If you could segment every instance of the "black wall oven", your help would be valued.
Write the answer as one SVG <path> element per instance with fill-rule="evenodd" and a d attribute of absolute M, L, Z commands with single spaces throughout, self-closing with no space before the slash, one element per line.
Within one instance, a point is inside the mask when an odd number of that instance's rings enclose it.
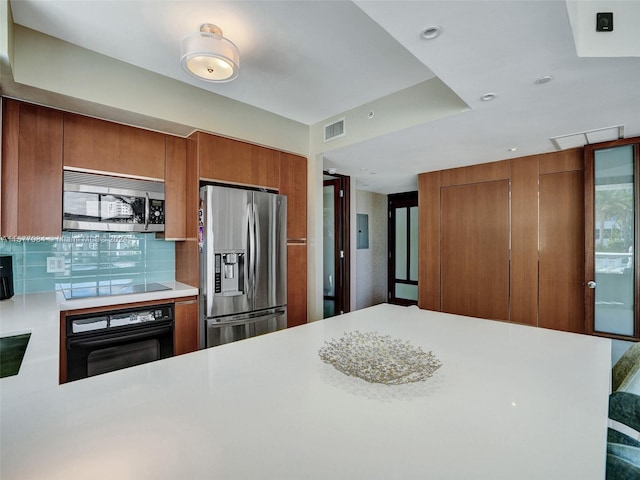
<path fill-rule="evenodd" d="M 174 353 L 173 335 L 174 331 L 174 304 L 163 304 L 97 313 L 66 317 L 66 326 L 67 382 L 171 357 Z"/>

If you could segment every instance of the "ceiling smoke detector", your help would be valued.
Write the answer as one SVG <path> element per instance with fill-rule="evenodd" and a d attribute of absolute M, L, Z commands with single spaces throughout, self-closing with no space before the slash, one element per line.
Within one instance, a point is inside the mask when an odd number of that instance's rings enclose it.
<path fill-rule="evenodd" d="M 429 40 L 437 38 L 442 33 L 442 29 L 440 26 L 436 25 L 432 25 L 427 27 L 421 32 L 421 37 L 424 39 Z"/>

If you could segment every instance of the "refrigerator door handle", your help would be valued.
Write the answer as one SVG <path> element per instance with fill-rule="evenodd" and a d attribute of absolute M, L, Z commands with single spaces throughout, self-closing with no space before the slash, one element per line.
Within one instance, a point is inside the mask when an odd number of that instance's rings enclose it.
<path fill-rule="evenodd" d="M 255 222 L 253 206 L 251 202 L 247 207 L 248 236 L 247 243 L 248 257 L 247 268 L 248 272 L 247 279 L 247 293 L 249 298 L 253 299 L 254 295 L 255 275 L 255 235 L 254 224 Z"/>
<path fill-rule="evenodd" d="M 215 282 L 215 272 L 214 265 L 215 255 L 213 254 L 214 250 L 214 236 L 211 230 L 213 225 L 213 210 L 210 206 L 211 202 L 211 195 L 209 190 L 207 190 L 206 195 L 207 200 L 205 232 L 205 241 L 207 245 L 206 258 L 206 311 L 209 312 L 213 307 L 215 291 L 214 292 Z"/>
<path fill-rule="evenodd" d="M 253 275 L 254 281 L 254 285 L 256 285 L 260 282 L 259 275 L 259 271 L 260 269 L 256 267 L 262 262 L 260 244 L 262 243 L 261 240 L 260 223 L 258 209 L 257 205 L 254 202 L 253 206 L 254 212 L 254 219 L 255 231 L 254 235 L 255 249 L 255 259 Z"/>

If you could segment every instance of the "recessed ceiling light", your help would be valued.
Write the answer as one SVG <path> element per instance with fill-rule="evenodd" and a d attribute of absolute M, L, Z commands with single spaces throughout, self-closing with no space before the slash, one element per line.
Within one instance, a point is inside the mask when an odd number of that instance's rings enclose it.
<path fill-rule="evenodd" d="M 513 152 L 517 151 L 518 149 L 518 147 L 511 147 L 513 148 L 509 148 L 508 151 Z"/>
<path fill-rule="evenodd" d="M 496 94 L 494 93 L 487 93 L 482 96 L 479 98 L 483 101 L 490 101 L 496 98 Z"/>
<path fill-rule="evenodd" d="M 550 82 L 553 78 L 552 76 L 548 75 L 547 76 L 543 76 L 535 80 L 535 84 L 538 85 L 546 84 L 546 83 Z"/>
<path fill-rule="evenodd" d="M 442 32 L 442 28 L 439 26 L 435 25 L 431 25 L 423 29 L 421 36 L 424 39 L 429 40 L 437 38 Z"/>

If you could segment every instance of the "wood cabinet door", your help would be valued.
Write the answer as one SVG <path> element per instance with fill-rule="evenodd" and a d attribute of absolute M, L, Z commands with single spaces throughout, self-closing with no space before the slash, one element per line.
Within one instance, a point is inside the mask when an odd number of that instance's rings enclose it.
<path fill-rule="evenodd" d="M 62 230 L 62 153 L 63 132 L 62 113 L 58 111 L 5 99 L 3 123 L 2 194 L 2 235 L 55 237 L 60 235 Z"/>
<path fill-rule="evenodd" d="M 303 243 L 287 245 L 287 326 L 290 327 L 301 325 L 307 323 L 307 245 Z"/>
<path fill-rule="evenodd" d="M 498 320 L 508 320 L 509 310 L 509 180 L 495 181 L 447 187 L 441 189 L 441 217 L 442 311 L 451 313 Z"/>
<path fill-rule="evenodd" d="M 174 342 L 174 355 L 179 355 L 192 352 L 197 351 L 199 347 L 198 336 L 198 302 L 195 300 L 186 302 L 176 302 L 174 311 L 175 319 Z"/>
<path fill-rule="evenodd" d="M 64 113 L 64 166 L 84 170 L 159 180 L 164 180 L 165 158 L 165 135 L 159 133 L 106 121 L 69 113 Z"/>
<path fill-rule="evenodd" d="M 280 193 L 287 196 L 287 238 L 302 241 L 306 241 L 307 235 L 307 163 L 306 158 L 282 152 L 280 164 Z"/>
<path fill-rule="evenodd" d="M 184 240 L 187 236 L 186 228 L 187 208 L 187 164 L 186 160 L 187 148 L 187 140 L 182 138 L 167 136 L 166 141 L 165 180 L 165 227 L 164 236 L 166 240 Z"/>
<path fill-rule="evenodd" d="M 201 179 L 219 181 L 245 185 L 263 187 L 278 190 L 280 181 L 280 152 L 259 146 L 210 134 L 198 133 L 198 153 Z"/>

